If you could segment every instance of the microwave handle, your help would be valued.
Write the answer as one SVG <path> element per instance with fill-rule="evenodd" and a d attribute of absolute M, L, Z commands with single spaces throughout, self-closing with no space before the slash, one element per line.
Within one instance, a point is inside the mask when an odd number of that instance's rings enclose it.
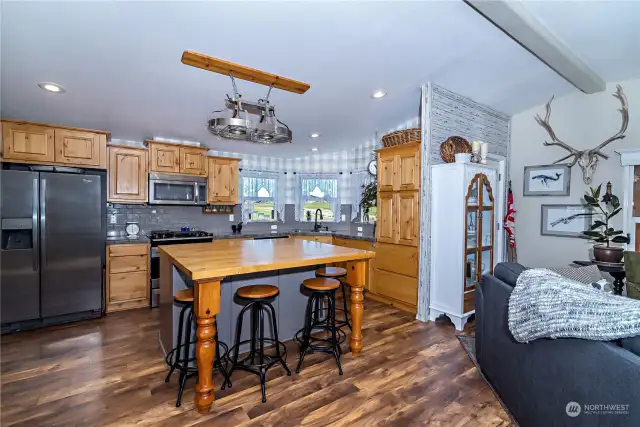
<path fill-rule="evenodd" d="M 199 184 L 196 182 L 194 182 L 194 201 L 196 204 L 200 202 L 199 189 Z"/>

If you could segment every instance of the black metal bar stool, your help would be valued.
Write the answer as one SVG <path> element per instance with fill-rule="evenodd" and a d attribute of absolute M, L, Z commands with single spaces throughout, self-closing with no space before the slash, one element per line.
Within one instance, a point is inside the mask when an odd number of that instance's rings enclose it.
<path fill-rule="evenodd" d="M 176 369 L 180 372 L 178 396 L 176 403 L 176 407 L 180 407 L 182 396 L 187 379 L 198 374 L 197 366 L 189 366 L 190 363 L 196 361 L 195 357 L 190 357 L 190 346 L 196 342 L 191 340 L 191 332 L 194 321 L 193 316 L 193 289 L 185 289 L 177 292 L 174 296 L 174 302 L 183 305 L 179 317 L 178 335 L 177 346 L 168 353 L 165 359 L 166 364 L 170 366 L 170 370 L 164 381 L 169 382 L 171 375 Z M 224 378 L 222 389 L 224 389 L 228 379 L 227 372 L 221 361 L 227 356 L 228 351 L 228 347 L 225 343 L 218 341 L 217 326 L 216 322 L 216 332 L 215 336 L 216 344 L 216 357 L 214 363 L 214 368 L 216 368 L 223 374 Z M 187 316 L 186 325 L 184 321 L 185 315 Z M 221 355 L 221 347 L 225 352 Z"/>
<path fill-rule="evenodd" d="M 299 374 L 306 352 L 315 353 L 319 352 L 331 354 L 335 357 L 338 368 L 339 374 L 343 375 L 340 359 L 341 350 L 337 330 L 335 315 L 335 293 L 340 284 L 338 280 L 330 278 L 320 277 L 303 280 L 303 286 L 312 292 L 307 304 L 305 318 L 305 325 L 302 331 L 303 335 L 301 340 L 299 361 L 295 372 Z M 318 312 L 313 310 L 314 304 L 326 297 L 327 299 L 328 312 L 325 322 L 314 322 L 314 315 Z M 328 337 L 319 337 L 316 333 L 314 336 L 314 330 L 323 331 L 328 332 Z"/>
<path fill-rule="evenodd" d="M 347 295 L 346 294 L 345 287 L 347 271 L 346 269 L 339 267 L 324 267 L 316 270 L 315 273 L 316 277 L 322 277 L 333 278 L 339 281 L 341 287 L 343 302 L 343 309 L 335 309 L 338 311 L 344 311 L 344 320 L 337 321 L 336 325 L 340 328 L 347 326 L 351 330 L 352 328 L 349 316 Z M 316 311 L 318 308 L 316 306 Z"/>
<path fill-rule="evenodd" d="M 267 285 L 252 285 L 239 288 L 236 293 L 236 297 L 242 300 L 249 301 L 241 311 L 238 317 L 234 347 L 229 350 L 229 354 L 233 354 L 233 358 L 227 381 L 231 388 L 231 375 L 236 368 L 256 374 L 260 377 L 262 397 L 262 403 L 266 402 L 266 377 L 268 369 L 279 363 L 283 366 L 289 376 L 291 372 L 286 364 L 286 347 L 278 338 L 276 313 L 270 301 L 280 295 L 277 286 Z M 249 340 L 241 340 L 243 316 L 249 309 L 251 316 L 251 336 Z M 271 317 L 273 328 L 273 338 L 265 338 L 264 329 L 264 312 Z M 239 361 L 239 355 L 240 345 L 250 343 L 250 351 Z M 275 354 L 269 354 L 265 352 L 265 342 L 272 345 Z"/>

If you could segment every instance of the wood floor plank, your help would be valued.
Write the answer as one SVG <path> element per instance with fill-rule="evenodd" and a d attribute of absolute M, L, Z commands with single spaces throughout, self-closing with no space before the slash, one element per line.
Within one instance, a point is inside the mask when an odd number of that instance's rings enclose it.
<path fill-rule="evenodd" d="M 342 364 L 345 375 L 338 375 L 334 358 L 324 354 L 308 355 L 300 373 L 288 377 L 280 366 L 268 371 L 267 403 L 261 403 L 258 378 L 250 373 L 236 372 L 233 376 L 233 387 L 220 391 L 221 377 L 216 373 L 216 400 L 210 413 L 205 415 L 198 414 L 193 403 L 195 377 L 188 381 L 180 408 L 175 407 L 178 374 L 174 374 L 169 383 L 164 383 L 166 369 L 157 338 L 159 323 L 157 310 L 141 309 L 110 314 L 104 318 L 1 337 L 0 384 L 0 425 L 5 426 L 217 426 L 341 426 L 402 426 L 431 424 L 450 427 L 467 425 L 504 427 L 510 425 L 509 418 L 458 343 L 452 325 L 440 322 L 418 323 L 411 314 L 372 300 L 366 300 L 363 322 L 364 350 L 359 358 L 351 356 L 347 342 L 343 346 Z M 287 342 L 289 368 L 294 368 L 299 357 L 296 343 Z"/>

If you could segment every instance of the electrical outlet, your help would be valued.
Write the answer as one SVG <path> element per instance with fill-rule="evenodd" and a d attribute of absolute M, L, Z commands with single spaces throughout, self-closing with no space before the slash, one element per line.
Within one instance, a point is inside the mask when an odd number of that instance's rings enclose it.
<path fill-rule="evenodd" d="M 152 211 L 151 209 L 151 214 L 156 214 L 156 210 L 154 208 Z"/>
<path fill-rule="evenodd" d="M 229 221 L 232 222 L 234 221 L 234 214 L 230 214 L 229 217 Z"/>
<path fill-rule="evenodd" d="M 357 231 L 359 232 L 362 232 L 363 231 L 363 227 L 359 227 L 361 226 L 357 227 Z"/>
<path fill-rule="evenodd" d="M 271 225 L 271 230 L 277 230 L 278 226 L 276 225 Z"/>
<path fill-rule="evenodd" d="M 116 214 L 111 214 L 110 217 L 110 224 L 115 224 L 117 223 L 117 219 Z"/>
<path fill-rule="evenodd" d="M 341 221 L 346 221 L 346 216 L 347 215 L 343 214 L 341 216 Z"/>

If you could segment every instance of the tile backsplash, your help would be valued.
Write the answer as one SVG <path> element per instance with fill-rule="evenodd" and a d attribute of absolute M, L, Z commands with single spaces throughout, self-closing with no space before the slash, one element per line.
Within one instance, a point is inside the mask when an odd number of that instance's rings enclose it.
<path fill-rule="evenodd" d="M 187 226 L 194 229 L 215 233 L 231 232 L 231 224 L 237 224 L 241 219 L 240 206 L 236 205 L 234 209 L 234 221 L 229 221 L 229 214 L 203 214 L 201 206 L 128 205 L 110 204 L 107 209 L 107 228 L 109 237 L 125 234 L 125 227 L 127 222 L 138 222 L 142 235 L 154 230 L 177 230 Z M 313 228 L 313 223 L 294 221 L 294 214 L 295 204 L 286 204 L 285 209 L 285 222 L 269 223 L 249 223 L 243 225 L 243 231 L 250 232 L 269 232 L 272 225 L 278 225 L 278 231 L 305 230 Z M 361 226 L 363 230 L 363 235 L 371 235 L 373 231 L 373 225 L 349 222 L 351 211 L 351 205 L 343 204 L 341 208 L 341 214 L 346 216 L 347 221 L 336 223 L 323 223 L 323 226 L 328 226 L 331 231 L 356 234 Z M 116 223 L 112 224 L 112 217 Z"/>

